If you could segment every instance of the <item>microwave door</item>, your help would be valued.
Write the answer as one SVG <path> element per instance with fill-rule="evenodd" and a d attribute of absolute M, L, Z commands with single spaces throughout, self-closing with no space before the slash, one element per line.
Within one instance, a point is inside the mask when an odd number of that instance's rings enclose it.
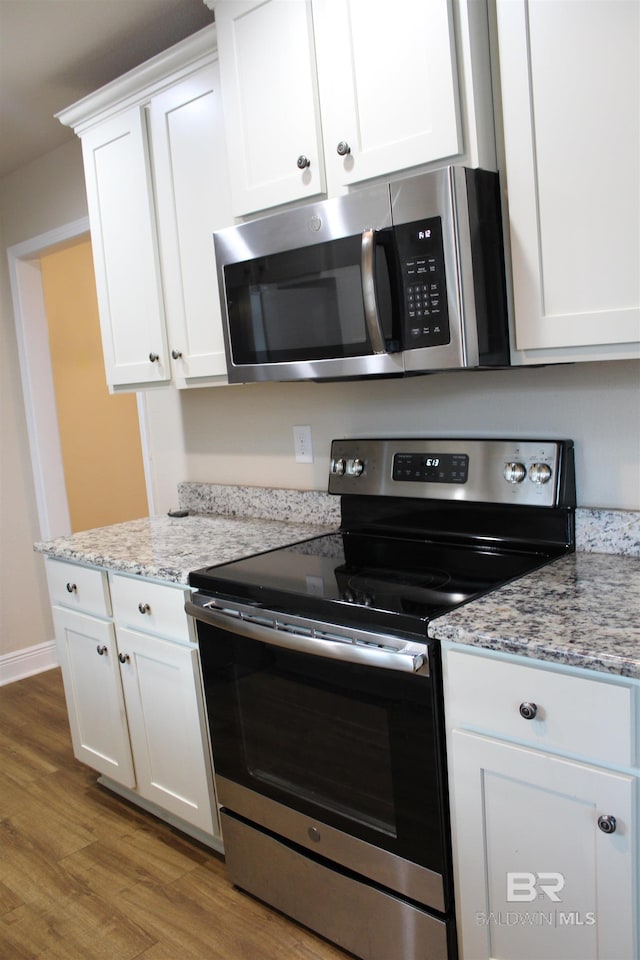
<path fill-rule="evenodd" d="M 228 265 L 224 267 L 231 383 L 262 380 L 330 379 L 399 374 L 403 372 L 401 356 L 389 351 L 398 350 L 392 301 L 389 257 L 374 230 Z"/>

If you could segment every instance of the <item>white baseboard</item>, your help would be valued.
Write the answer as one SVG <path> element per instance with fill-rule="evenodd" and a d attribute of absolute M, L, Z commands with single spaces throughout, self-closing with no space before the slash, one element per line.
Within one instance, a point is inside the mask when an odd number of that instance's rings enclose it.
<path fill-rule="evenodd" d="M 55 641 L 52 640 L 26 648 L 0 655 L 0 686 L 49 670 L 59 665 Z"/>

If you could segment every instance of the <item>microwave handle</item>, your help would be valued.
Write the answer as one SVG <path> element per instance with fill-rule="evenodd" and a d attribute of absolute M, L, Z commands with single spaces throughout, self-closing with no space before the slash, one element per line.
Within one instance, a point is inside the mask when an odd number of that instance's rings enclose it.
<path fill-rule="evenodd" d="M 383 354 L 387 352 L 377 300 L 376 287 L 375 253 L 376 243 L 376 231 L 372 229 L 365 229 L 362 234 L 361 257 L 361 275 L 365 322 L 374 354 Z"/>

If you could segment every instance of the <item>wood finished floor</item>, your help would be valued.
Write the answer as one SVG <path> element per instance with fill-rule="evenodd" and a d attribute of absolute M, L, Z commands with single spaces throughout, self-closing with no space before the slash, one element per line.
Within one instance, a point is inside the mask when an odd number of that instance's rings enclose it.
<path fill-rule="evenodd" d="M 347 960 L 348 955 L 231 886 L 225 878 L 223 858 L 97 785 L 95 773 L 73 758 L 60 672 L 53 670 L 0 688 L 0 959 L 5 960 L 139 960 Z"/>

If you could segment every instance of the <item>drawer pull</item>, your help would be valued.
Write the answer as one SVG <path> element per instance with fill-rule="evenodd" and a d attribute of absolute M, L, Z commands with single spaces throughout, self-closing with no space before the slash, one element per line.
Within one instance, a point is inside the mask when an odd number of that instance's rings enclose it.
<path fill-rule="evenodd" d="M 616 830 L 617 825 L 615 816 L 609 815 L 601 815 L 598 819 L 597 823 L 600 830 L 607 834 L 613 834 Z"/>
<path fill-rule="evenodd" d="M 66 588 L 67 592 L 71 594 L 73 593 L 77 593 L 77 586 L 75 583 L 67 582 L 66 584 Z"/>
<path fill-rule="evenodd" d="M 97 649 L 97 651 L 98 655 L 102 656 L 108 653 L 108 649 L 106 645 L 98 645 L 96 649 Z"/>
<path fill-rule="evenodd" d="M 151 613 L 151 608 L 149 604 L 140 602 L 138 605 L 138 609 L 140 613 L 144 615 Z"/>
<path fill-rule="evenodd" d="M 127 654 L 119 653 L 118 658 L 119 660 L 122 664 L 131 662 L 130 661 L 130 656 Z"/>
<path fill-rule="evenodd" d="M 536 717 L 538 708 L 536 704 L 532 702 L 522 702 L 519 707 L 519 712 L 522 717 L 526 720 L 531 720 Z"/>

